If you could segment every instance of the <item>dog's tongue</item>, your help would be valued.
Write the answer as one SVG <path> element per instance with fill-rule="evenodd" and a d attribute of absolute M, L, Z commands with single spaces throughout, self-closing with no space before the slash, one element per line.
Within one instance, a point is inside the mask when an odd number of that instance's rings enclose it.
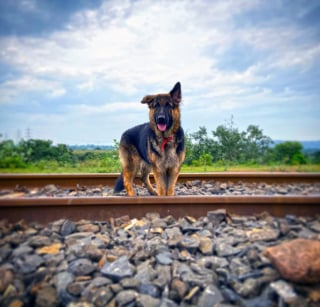
<path fill-rule="evenodd" d="M 161 131 L 165 131 L 166 129 L 166 124 L 157 124 L 158 129 Z"/>

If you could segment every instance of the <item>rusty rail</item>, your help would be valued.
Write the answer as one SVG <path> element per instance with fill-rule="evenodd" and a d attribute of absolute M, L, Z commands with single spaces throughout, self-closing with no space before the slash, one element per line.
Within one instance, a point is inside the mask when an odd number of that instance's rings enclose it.
<path fill-rule="evenodd" d="M 171 215 L 176 218 L 188 215 L 196 217 L 205 216 L 208 211 L 225 208 L 229 213 L 243 215 L 250 215 L 267 211 L 272 215 L 280 217 L 289 214 L 301 216 L 312 216 L 320 214 L 320 196 L 191 196 L 157 197 L 148 196 L 144 197 L 130 197 L 109 196 L 105 197 L 92 197 L 30 198 L 0 199 L 0 219 L 6 219 L 12 223 L 23 219 L 29 222 L 47 223 L 62 218 L 68 218 L 73 220 L 86 219 L 104 221 L 112 217 L 128 215 L 132 218 L 141 218 L 148 212 L 159 212 L 161 216 Z M 78 184 L 87 186 L 102 185 L 113 185 L 119 174 L 78 174 L 30 175 L 0 174 L 0 189 L 11 188 L 17 185 L 29 187 L 38 187 L 50 184 L 54 184 L 64 187 L 73 187 Z M 202 173 L 200 174 L 181 174 L 179 178 L 180 183 L 190 180 L 208 180 L 230 182 L 240 181 L 244 182 L 289 183 L 298 182 L 309 183 L 320 182 L 320 173 Z"/>
<path fill-rule="evenodd" d="M 41 187 L 50 184 L 54 184 L 64 188 L 74 187 L 78 184 L 82 186 L 89 186 L 106 185 L 113 186 L 119 174 L 117 173 L 107 173 L 105 174 L 0 174 L 0 189 L 9 188 L 14 188 L 16 185 L 25 186 L 29 188 L 36 187 Z M 239 181 L 246 182 L 285 183 L 303 182 L 305 183 L 320 182 L 320 173 L 279 172 L 211 172 L 209 173 L 181 173 L 179 177 L 179 182 L 184 182 L 192 180 L 209 180 L 225 182 L 235 182 Z M 139 177 L 136 182 L 141 183 Z"/>
<path fill-rule="evenodd" d="M 89 198 L 39 198 L 37 199 L 23 198 L 0 200 L 0 219 L 6 219 L 10 221 L 18 221 L 23 219 L 29 222 L 33 221 L 36 222 L 47 223 L 62 218 L 68 218 L 74 220 L 83 219 L 98 220 L 102 221 L 107 220 L 111 217 L 117 217 L 125 215 L 129 215 L 130 217 L 141 218 L 148 212 L 159 212 L 161 216 L 173 215 L 176 218 L 188 215 L 195 217 L 205 216 L 208 211 L 224 208 L 230 213 L 242 215 L 250 215 L 260 213 L 265 211 L 274 216 L 283 216 L 287 214 L 293 214 L 299 216 L 313 216 L 320 213 L 320 197 L 310 196 L 280 196 L 276 197 L 266 196 L 191 196 L 161 197 L 151 197 L 121 197 Z"/>

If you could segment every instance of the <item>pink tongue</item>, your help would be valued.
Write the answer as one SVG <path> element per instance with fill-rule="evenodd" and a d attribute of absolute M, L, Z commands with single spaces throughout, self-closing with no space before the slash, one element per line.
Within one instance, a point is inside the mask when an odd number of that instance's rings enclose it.
<path fill-rule="evenodd" d="M 165 131 L 166 129 L 166 124 L 157 124 L 158 129 L 161 131 Z"/>

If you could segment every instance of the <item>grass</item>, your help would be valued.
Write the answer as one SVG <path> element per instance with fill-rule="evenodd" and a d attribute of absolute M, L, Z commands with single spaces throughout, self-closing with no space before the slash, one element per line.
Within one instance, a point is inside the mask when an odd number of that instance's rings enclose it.
<path fill-rule="evenodd" d="M 291 166 L 292 165 L 249 165 L 251 164 L 245 165 L 239 164 L 237 165 L 230 165 L 226 166 L 220 165 L 215 165 L 203 167 L 204 166 L 191 166 L 183 165 L 181 172 L 187 173 L 198 172 L 228 172 L 226 171 L 233 172 L 320 172 L 320 164 L 295 165 Z"/>
<path fill-rule="evenodd" d="M 203 167 L 205 166 L 193 166 L 183 165 L 181 171 L 183 173 L 210 172 L 320 172 L 320 164 L 316 164 L 296 165 L 292 166 L 286 165 L 251 165 L 214 165 Z M 79 164 L 73 167 L 69 166 L 53 166 L 49 163 L 48 165 L 39 167 L 35 166 L 24 168 L 10 168 L 0 169 L 0 173 L 107 173 L 118 172 L 121 170 L 116 167 L 110 168 L 98 165 L 94 166 L 92 162 L 90 165 L 85 164 Z"/>

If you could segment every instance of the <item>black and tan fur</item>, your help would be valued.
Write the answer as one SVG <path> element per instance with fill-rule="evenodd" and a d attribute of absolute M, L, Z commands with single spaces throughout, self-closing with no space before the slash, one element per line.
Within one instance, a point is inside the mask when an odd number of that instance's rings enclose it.
<path fill-rule="evenodd" d="M 185 156 L 184 133 L 180 123 L 181 84 L 178 82 L 170 92 L 166 94 L 147 95 L 142 99 L 141 103 L 149 105 L 149 122 L 132 128 L 124 132 L 121 138 L 119 148 L 119 153 L 122 166 L 122 172 L 115 185 L 114 192 L 117 193 L 125 188 L 129 196 L 134 196 L 135 194 L 133 187 L 134 177 L 140 172 L 142 180 L 152 195 L 167 196 L 174 195 L 175 186 L 179 174 L 180 168 Z M 149 174 L 152 170 L 158 191 L 154 191 L 149 179 Z"/>

